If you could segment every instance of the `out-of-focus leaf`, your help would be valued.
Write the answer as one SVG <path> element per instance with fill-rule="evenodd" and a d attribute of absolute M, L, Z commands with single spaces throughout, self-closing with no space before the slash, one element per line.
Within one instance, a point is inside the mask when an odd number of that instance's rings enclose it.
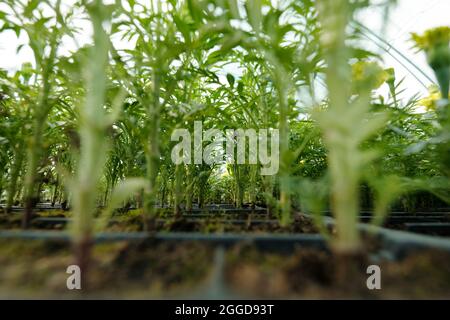
<path fill-rule="evenodd" d="M 234 87 L 235 79 L 233 75 L 228 73 L 226 76 L 228 82 L 230 86 L 230 87 Z"/>
<path fill-rule="evenodd" d="M 142 178 L 130 178 L 121 182 L 113 191 L 111 196 L 111 200 L 106 208 L 103 212 L 100 220 L 97 227 L 101 230 L 105 227 L 114 210 L 122 204 L 122 203 L 140 190 L 146 188 L 148 184 L 146 180 Z"/>
<path fill-rule="evenodd" d="M 245 4 L 246 9 L 248 18 L 251 25 L 257 33 L 259 33 L 261 29 L 262 17 L 262 0 L 247 0 Z"/>

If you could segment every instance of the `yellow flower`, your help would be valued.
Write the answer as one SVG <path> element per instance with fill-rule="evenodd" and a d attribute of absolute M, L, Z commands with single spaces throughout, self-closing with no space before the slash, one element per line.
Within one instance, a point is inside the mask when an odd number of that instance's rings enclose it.
<path fill-rule="evenodd" d="M 383 69 L 378 63 L 374 62 L 362 61 L 358 61 L 352 65 L 352 75 L 353 81 L 357 90 L 362 88 L 377 89 L 390 78 L 391 74 L 386 70 Z"/>
<path fill-rule="evenodd" d="M 427 31 L 422 35 L 414 34 L 413 32 L 412 37 L 416 44 L 416 47 L 426 52 L 428 63 L 433 70 L 440 86 L 441 90 L 442 96 L 446 97 L 449 93 L 450 73 L 450 27 L 438 27 Z"/>
<path fill-rule="evenodd" d="M 435 72 L 444 69 L 449 68 L 450 64 L 450 27 L 439 27 L 433 29 L 427 30 L 423 35 L 419 35 L 415 33 L 412 33 L 412 38 L 415 43 L 417 48 L 426 52 L 429 65 L 432 67 Z M 441 79 L 444 81 L 449 79 Z"/>
<path fill-rule="evenodd" d="M 438 86 L 434 85 L 433 85 L 429 87 L 429 95 L 426 97 L 418 101 L 418 105 L 425 107 L 427 110 L 432 111 L 436 111 L 437 107 L 437 103 L 442 97 L 442 95 L 440 91 Z"/>
<path fill-rule="evenodd" d="M 445 44 L 448 45 L 450 41 L 450 27 L 438 27 L 433 29 L 427 30 L 422 36 L 416 33 L 412 33 L 412 38 L 416 44 L 416 48 L 417 47 L 422 50 L 427 51 L 437 46 Z"/>

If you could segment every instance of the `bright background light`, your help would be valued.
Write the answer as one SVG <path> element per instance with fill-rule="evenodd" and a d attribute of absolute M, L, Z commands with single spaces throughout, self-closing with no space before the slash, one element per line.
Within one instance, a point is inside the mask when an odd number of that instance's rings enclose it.
<path fill-rule="evenodd" d="M 398 0 L 397 6 L 393 7 L 387 22 L 386 31 L 382 38 L 386 40 L 390 45 L 399 51 L 418 68 L 427 74 L 429 78 L 434 79 L 433 73 L 426 63 L 426 59 L 423 52 L 418 53 L 412 47 L 411 36 L 411 32 L 421 33 L 430 28 L 441 26 L 450 26 L 450 21 L 449 17 L 450 9 L 450 0 Z M 424 95 L 428 93 L 427 89 L 406 70 L 409 69 L 427 86 L 431 84 L 429 80 L 418 72 L 411 66 L 404 62 L 402 63 L 408 66 L 408 69 L 396 60 L 391 57 L 388 52 L 378 51 L 382 55 L 386 67 L 394 67 L 396 72 L 397 78 L 404 78 L 404 82 L 402 87 L 405 91 L 402 98 L 407 98 L 417 93 Z M 374 12 L 369 9 L 364 13 L 362 23 L 380 35 L 381 26 L 379 25 L 381 12 Z M 394 50 L 385 48 L 391 52 Z"/>
<path fill-rule="evenodd" d="M 416 53 L 410 40 L 410 32 L 416 32 L 421 33 L 427 29 L 438 26 L 449 25 L 450 0 L 398 0 L 398 5 L 393 7 L 385 29 L 380 24 L 382 12 L 372 7 L 361 14 L 361 21 L 374 32 L 378 34 L 406 57 L 416 66 L 426 73 L 428 77 L 433 78 L 433 74 L 427 65 L 423 53 Z M 429 80 L 416 71 L 404 61 L 400 63 L 388 54 L 394 51 L 387 46 L 383 50 L 373 44 L 370 49 L 377 50 L 383 58 L 386 67 L 394 67 L 398 78 L 404 78 L 404 82 L 402 87 L 405 91 L 402 97 L 407 98 L 417 93 L 427 94 L 426 86 L 431 84 Z M 27 37 L 22 33 L 18 40 L 13 31 L 8 31 L 0 34 L 0 68 L 10 71 L 15 71 L 25 62 L 34 60 L 31 49 L 25 46 L 18 54 L 16 50 L 19 45 L 27 43 Z M 76 45 L 68 39 L 62 46 L 63 53 L 75 49 Z M 89 41 L 89 31 L 77 38 L 81 44 Z M 83 30 L 89 30 L 89 23 L 80 21 Z M 408 70 L 413 71 L 420 81 L 414 78 Z M 67 6 L 74 0 L 62 0 Z M 127 45 L 121 43 L 121 47 Z"/>

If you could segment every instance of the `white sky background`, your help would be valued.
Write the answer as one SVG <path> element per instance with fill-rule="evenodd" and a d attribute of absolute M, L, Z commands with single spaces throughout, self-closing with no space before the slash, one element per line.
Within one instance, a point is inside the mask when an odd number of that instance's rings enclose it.
<path fill-rule="evenodd" d="M 424 54 L 415 52 L 409 39 L 411 32 L 421 32 L 433 27 L 445 25 L 450 25 L 450 0 L 398 0 L 398 5 L 393 8 L 386 29 L 386 33 L 383 37 L 387 42 L 398 50 L 409 59 L 418 67 L 424 71 L 431 77 L 433 77 L 432 73 L 426 64 Z M 22 35 L 18 40 L 13 31 L 0 33 L 0 68 L 10 71 L 17 70 L 25 61 L 33 61 L 32 50 L 26 47 L 17 54 L 16 51 L 18 45 L 28 42 L 26 36 Z M 405 78 L 403 86 L 405 90 L 403 98 L 407 98 L 417 93 L 426 94 L 427 90 L 397 61 L 389 56 L 386 52 L 372 45 L 370 49 L 377 51 L 384 57 L 385 67 L 394 67 L 398 78 Z M 379 22 L 381 14 L 378 10 L 372 8 L 361 14 L 361 20 L 367 27 L 379 34 L 381 30 Z M 62 50 L 67 52 L 77 47 L 71 41 L 65 41 L 62 46 Z M 421 76 L 421 80 L 427 85 L 431 83 L 425 77 Z M 68 3 L 73 2 L 70 0 L 64 0 L 63 2 Z M 83 40 L 83 36 L 79 36 L 81 41 L 89 41 Z M 412 66 L 408 68 L 414 70 Z M 84 38 L 89 39 L 88 35 Z M 418 74 L 417 70 L 413 73 Z M 233 72 L 231 70 L 225 72 Z"/>
<path fill-rule="evenodd" d="M 388 43 L 399 51 L 419 68 L 429 75 L 430 78 L 434 79 L 433 73 L 427 64 L 425 56 L 423 52 L 416 53 L 416 50 L 412 48 L 413 43 L 410 40 L 410 32 L 421 33 L 430 28 L 441 26 L 450 26 L 450 0 L 398 0 L 398 5 L 392 9 L 387 26 L 386 33 L 383 37 Z M 381 50 L 379 53 L 383 56 L 385 67 L 394 67 L 395 69 L 397 78 L 405 78 L 402 88 L 406 90 L 405 91 L 402 98 L 408 98 L 416 93 L 420 93 L 426 95 L 428 92 L 400 63 Z M 360 21 L 377 33 L 380 34 L 380 16 L 378 12 L 371 12 L 367 12 L 363 14 L 368 16 Z M 407 66 L 427 85 L 431 83 L 411 67 Z"/>

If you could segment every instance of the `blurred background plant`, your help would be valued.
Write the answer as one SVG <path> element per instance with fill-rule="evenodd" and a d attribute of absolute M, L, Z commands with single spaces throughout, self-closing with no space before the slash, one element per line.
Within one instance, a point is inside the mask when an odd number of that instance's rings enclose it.
<path fill-rule="evenodd" d="M 434 73 L 439 85 L 440 91 L 440 99 L 436 100 L 435 107 L 441 128 L 440 134 L 437 138 L 439 147 L 442 166 L 442 170 L 447 177 L 450 177 L 450 104 L 449 100 L 450 72 L 450 27 L 439 27 L 434 29 L 428 30 L 422 35 L 411 34 L 417 48 L 424 51 L 426 54 L 428 62 Z"/>

